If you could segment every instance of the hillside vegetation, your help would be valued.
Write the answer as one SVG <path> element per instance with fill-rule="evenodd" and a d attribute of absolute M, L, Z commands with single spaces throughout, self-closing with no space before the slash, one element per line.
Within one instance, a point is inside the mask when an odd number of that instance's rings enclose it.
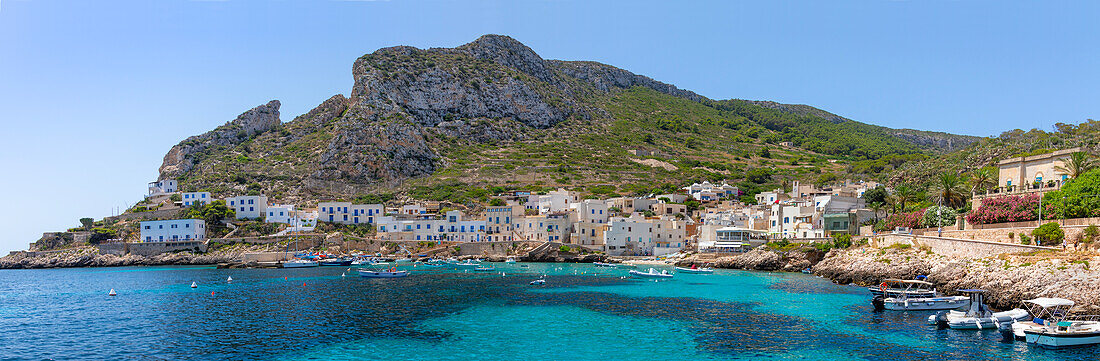
<path fill-rule="evenodd" d="M 281 202 L 342 198 L 374 193 L 415 194 L 464 202 L 483 198 L 489 188 L 538 190 L 563 186 L 602 195 L 671 191 L 687 182 L 728 180 L 753 193 L 795 179 L 818 182 L 847 178 L 880 179 L 900 166 L 928 161 L 978 138 L 938 133 L 891 129 L 857 122 L 808 106 L 744 100 L 713 100 L 612 66 L 591 62 L 544 60 L 524 45 L 506 36 L 488 35 L 454 49 L 385 48 L 357 59 L 352 70 L 356 81 L 349 96 L 335 95 L 311 111 L 283 124 L 279 118 L 278 101 L 265 104 L 210 132 L 189 138 L 170 150 L 161 169 L 161 178 L 178 178 L 184 190 L 208 190 L 220 195 L 263 193 Z"/>

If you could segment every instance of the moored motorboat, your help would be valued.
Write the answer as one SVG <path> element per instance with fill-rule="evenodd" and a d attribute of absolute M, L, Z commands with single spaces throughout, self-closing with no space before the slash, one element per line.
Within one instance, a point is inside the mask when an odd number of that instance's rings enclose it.
<path fill-rule="evenodd" d="M 702 268 L 691 266 L 693 267 L 676 267 L 677 272 L 680 272 L 696 274 L 711 274 L 715 272 L 712 268 L 702 267 Z"/>
<path fill-rule="evenodd" d="M 388 269 L 382 269 L 360 270 L 358 272 L 361 277 L 372 278 L 398 278 L 408 276 L 409 272 L 404 270 L 399 270 L 395 267 L 392 267 Z"/>
<path fill-rule="evenodd" d="M 895 285 L 904 287 L 904 291 L 890 294 L 892 295 L 888 297 L 876 296 L 871 300 L 876 310 L 916 311 L 939 310 L 949 310 L 959 308 L 968 304 L 969 298 L 964 296 L 951 296 L 929 297 L 911 296 L 921 294 L 921 292 L 913 292 L 914 289 L 923 290 L 932 288 L 932 284 L 928 282 L 915 280 L 902 280 Z"/>
<path fill-rule="evenodd" d="M 1024 307 L 1033 318 L 1028 321 L 1020 321 L 1014 322 L 1010 325 L 1001 325 L 1000 329 L 1005 340 L 1026 340 L 1025 331 L 1029 329 L 1041 329 L 1047 326 L 1047 322 L 1056 322 L 1069 314 L 1069 310 L 1075 303 L 1070 300 L 1059 298 L 1037 298 L 1024 301 Z"/>
<path fill-rule="evenodd" d="M 929 321 L 941 328 L 962 329 L 995 330 L 999 329 L 1001 324 L 1010 324 L 1017 321 L 1028 319 L 1029 315 L 1027 311 L 1019 308 L 1000 312 L 993 312 L 984 302 L 984 290 L 972 289 L 957 290 L 969 296 L 969 307 L 964 311 L 953 310 L 944 312 L 940 312 L 935 315 L 930 316 Z"/>
<path fill-rule="evenodd" d="M 466 260 L 468 261 L 458 262 L 460 263 L 455 263 L 454 266 L 460 268 L 475 268 L 480 267 L 480 263 L 474 262 L 470 260 Z"/>
<path fill-rule="evenodd" d="M 593 265 L 597 267 L 616 267 L 616 265 L 612 263 L 598 262 L 594 262 Z"/>
<path fill-rule="evenodd" d="M 650 268 L 645 272 L 634 270 L 629 271 L 630 275 L 638 277 L 651 278 L 671 278 L 675 276 L 666 270 L 658 271 L 652 268 Z"/>
<path fill-rule="evenodd" d="M 908 280 L 892 279 L 887 279 L 878 285 L 867 288 L 873 297 L 897 297 L 904 294 L 911 298 L 930 298 L 937 297 L 937 293 L 935 289 L 930 287 L 931 283 L 927 283 L 928 287 L 911 287 L 905 282 Z M 924 281 L 923 277 L 918 277 L 916 281 Z"/>
<path fill-rule="evenodd" d="M 1100 316 L 1069 316 L 1069 310 L 1076 304 L 1070 300 L 1058 298 L 1039 298 L 1025 301 L 1025 306 L 1033 317 L 1031 321 L 1017 321 L 1007 328 L 1002 325 L 1000 328 L 1006 339 L 1023 339 L 1029 344 L 1050 348 L 1057 348 L 1100 344 Z"/>
<path fill-rule="evenodd" d="M 495 268 L 490 266 L 484 266 L 475 268 L 474 267 L 474 271 L 477 272 L 491 272 L 495 271 Z"/>
<path fill-rule="evenodd" d="M 505 263 L 516 263 L 516 259 L 513 257 L 508 257 L 505 261 Z"/>
<path fill-rule="evenodd" d="M 324 259 L 318 262 L 320 266 L 348 266 L 352 264 L 353 260 L 349 259 L 330 258 L 328 259 Z"/>
<path fill-rule="evenodd" d="M 305 260 L 299 259 L 288 261 L 282 263 L 282 268 L 298 268 L 313 267 L 317 267 L 318 263 L 314 261 Z"/>
<path fill-rule="evenodd" d="M 539 279 L 529 282 L 530 285 L 543 285 L 547 282 L 545 280 L 540 278 L 541 279 Z"/>

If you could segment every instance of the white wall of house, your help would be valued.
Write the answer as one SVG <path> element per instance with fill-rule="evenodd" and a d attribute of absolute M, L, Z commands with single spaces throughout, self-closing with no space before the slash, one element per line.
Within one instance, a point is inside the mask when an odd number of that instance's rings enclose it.
<path fill-rule="evenodd" d="M 254 219 L 266 217 L 266 212 L 268 205 L 266 196 L 237 196 L 226 199 L 227 206 L 235 210 L 237 219 Z"/>
<path fill-rule="evenodd" d="M 276 223 L 293 224 L 293 221 L 296 217 L 295 207 L 292 205 L 278 205 L 276 206 L 268 207 L 266 211 L 265 222 L 270 223 Z"/>
<path fill-rule="evenodd" d="M 612 217 L 609 221 L 608 227 L 604 233 L 604 243 L 606 247 L 606 252 L 610 255 L 648 255 L 652 253 L 652 248 L 655 243 L 652 237 L 652 233 L 653 225 L 647 222 L 644 217 L 635 214 L 628 218 L 618 217 Z"/>
<path fill-rule="evenodd" d="M 188 207 L 193 206 L 204 204 L 208 204 L 214 200 L 209 192 L 185 192 L 181 194 L 181 200 L 184 206 Z"/>
<path fill-rule="evenodd" d="M 188 241 L 204 241 L 206 238 L 206 229 L 204 220 L 194 219 L 177 219 L 173 220 L 145 221 L 140 222 L 140 240 L 143 242 L 165 242 Z"/>
<path fill-rule="evenodd" d="M 318 211 L 319 221 L 342 224 L 372 224 L 377 223 L 378 218 L 384 216 L 384 206 L 381 204 L 353 204 L 350 202 L 322 202 L 318 204 Z"/>
<path fill-rule="evenodd" d="M 174 179 L 159 180 L 161 181 L 151 182 L 148 185 L 148 195 L 150 196 L 162 194 L 173 193 L 178 192 L 178 182 Z"/>

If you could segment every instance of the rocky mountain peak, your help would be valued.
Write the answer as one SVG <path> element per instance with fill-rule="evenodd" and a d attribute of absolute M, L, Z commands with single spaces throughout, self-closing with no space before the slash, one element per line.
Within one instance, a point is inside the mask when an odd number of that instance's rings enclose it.
<path fill-rule="evenodd" d="M 458 47 L 457 50 L 463 51 L 475 58 L 491 61 L 501 65 L 514 68 L 549 83 L 555 83 L 552 75 L 547 66 L 546 61 L 530 48 L 509 36 L 491 34 L 480 37 L 472 42 Z"/>
<path fill-rule="evenodd" d="M 238 126 L 246 132 L 251 133 L 261 133 L 275 128 L 281 124 L 279 108 L 282 106 L 280 100 L 272 100 L 269 102 L 251 109 L 241 114 L 229 124 Z"/>

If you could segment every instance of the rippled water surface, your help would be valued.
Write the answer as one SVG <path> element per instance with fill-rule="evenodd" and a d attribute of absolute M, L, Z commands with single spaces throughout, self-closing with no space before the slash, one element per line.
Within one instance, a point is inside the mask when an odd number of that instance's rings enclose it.
<path fill-rule="evenodd" d="M 923 323 L 928 313 L 872 312 L 865 289 L 836 285 L 816 277 L 799 274 L 723 271 L 710 275 L 679 274 L 672 280 L 653 281 L 628 278 L 626 270 L 567 264 L 496 264 L 496 273 L 466 273 L 454 270 L 407 266 L 414 274 L 404 279 L 363 279 L 343 268 L 219 270 L 208 267 L 95 268 L 46 270 L 0 270 L 0 360 L 80 359 L 313 360 L 344 359 L 514 360 L 519 359 L 583 360 L 931 360 L 1100 360 L 1100 347 L 1050 351 L 1002 341 L 996 332 L 938 330 Z M 547 274 L 546 286 L 529 286 L 528 281 Z M 112 287 L 119 295 L 106 296 Z"/>

